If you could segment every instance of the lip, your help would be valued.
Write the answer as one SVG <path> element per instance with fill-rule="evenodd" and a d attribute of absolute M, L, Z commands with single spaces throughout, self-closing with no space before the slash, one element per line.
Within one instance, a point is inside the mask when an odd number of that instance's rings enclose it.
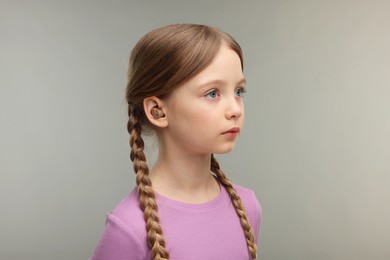
<path fill-rule="evenodd" d="M 235 127 L 231 128 L 231 129 L 227 131 L 222 133 L 223 134 L 238 134 L 240 132 L 240 128 L 238 127 Z"/>

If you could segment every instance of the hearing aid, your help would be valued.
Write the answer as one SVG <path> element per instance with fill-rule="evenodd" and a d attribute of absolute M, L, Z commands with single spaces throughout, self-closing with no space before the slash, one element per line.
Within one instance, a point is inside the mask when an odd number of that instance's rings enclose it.
<path fill-rule="evenodd" d="M 161 109 L 156 107 L 153 107 L 151 111 L 151 113 L 154 119 L 157 119 L 165 116 L 165 115 Z"/>

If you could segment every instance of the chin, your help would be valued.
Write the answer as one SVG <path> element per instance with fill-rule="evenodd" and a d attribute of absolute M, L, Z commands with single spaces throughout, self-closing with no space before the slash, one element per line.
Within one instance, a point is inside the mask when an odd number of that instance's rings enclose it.
<path fill-rule="evenodd" d="M 230 152 L 234 149 L 234 145 L 232 145 L 228 147 L 222 147 L 219 149 L 217 149 L 212 153 L 217 154 L 225 154 Z"/>

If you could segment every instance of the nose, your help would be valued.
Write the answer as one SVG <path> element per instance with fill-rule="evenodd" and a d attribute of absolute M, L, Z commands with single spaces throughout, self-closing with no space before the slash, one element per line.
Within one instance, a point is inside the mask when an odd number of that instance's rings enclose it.
<path fill-rule="evenodd" d="M 226 111 L 225 113 L 226 119 L 238 119 L 243 115 L 244 111 L 244 106 L 243 102 L 241 98 L 234 97 L 228 101 Z"/>

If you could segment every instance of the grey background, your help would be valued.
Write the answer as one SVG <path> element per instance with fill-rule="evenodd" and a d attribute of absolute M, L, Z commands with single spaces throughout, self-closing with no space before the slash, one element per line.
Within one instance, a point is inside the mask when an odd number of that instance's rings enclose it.
<path fill-rule="evenodd" d="M 390 101 L 390 1 L 269 1 L 8 1 L 0 0 L 0 211 L 0 259 L 8 260 L 25 259 L 87 259 L 93 252 L 104 226 L 105 216 L 130 190 L 134 184 L 132 168 L 128 158 L 128 136 L 126 130 L 126 106 L 123 100 L 128 55 L 135 42 L 146 32 L 158 26 L 179 22 L 205 23 L 219 27 L 233 35 L 241 44 L 245 53 L 245 73 L 248 83 L 246 99 L 247 125 L 234 153 L 218 157 L 224 169 L 235 182 L 254 189 L 263 208 L 263 220 L 260 245 L 260 257 L 265 260 L 284 259 L 294 260 L 311 259 L 390 259 L 390 176 Z"/>

